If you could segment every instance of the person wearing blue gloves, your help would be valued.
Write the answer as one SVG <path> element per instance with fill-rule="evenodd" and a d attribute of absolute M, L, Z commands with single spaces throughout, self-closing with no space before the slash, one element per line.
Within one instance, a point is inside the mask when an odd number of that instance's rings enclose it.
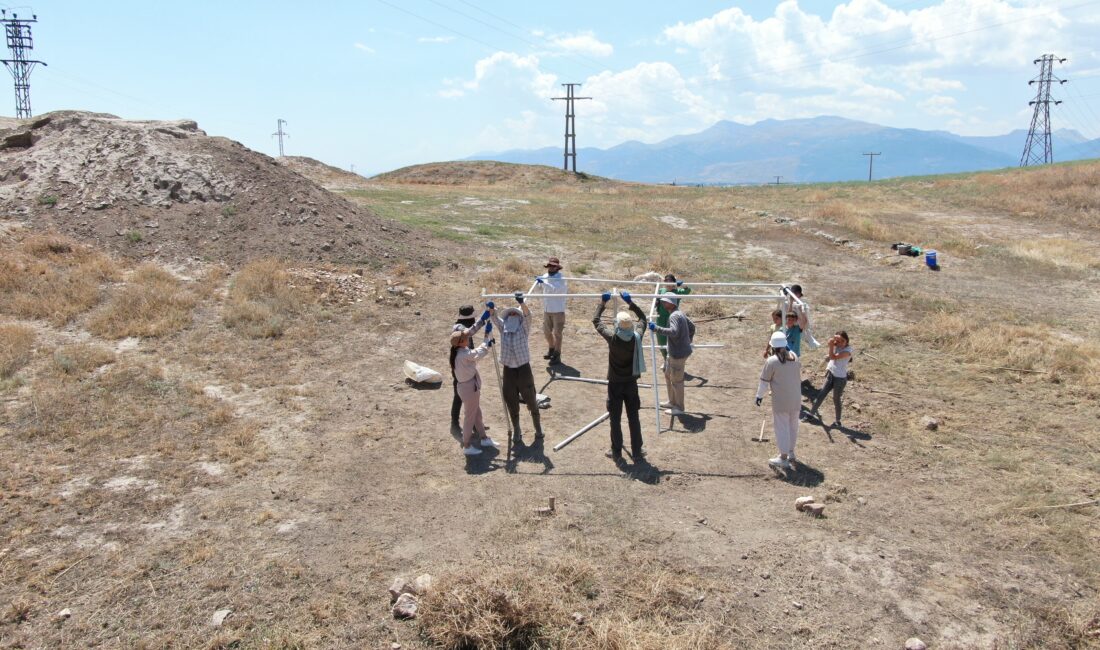
<path fill-rule="evenodd" d="M 486 310 L 473 328 L 456 329 L 450 336 L 453 363 L 452 368 L 463 407 L 462 445 L 466 456 L 476 456 L 482 453 L 480 447 L 497 447 L 500 446 L 487 435 L 480 405 L 480 399 L 482 382 L 476 364 L 488 354 L 494 341 L 490 336 L 492 332 L 492 325 L 489 321 L 490 313 Z M 472 336 L 483 326 L 485 330 L 485 340 L 480 346 L 471 349 L 468 344 Z M 474 432 L 477 433 L 478 445 L 474 444 Z"/>
<path fill-rule="evenodd" d="M 543 358 L 549 360 L 551 365 L 561 364 L 562 342 L 566 316 L 566 299 L 562 297 L 554 297 L 553 294 L 568 294 L 568 284 L 561 274 L 562 268 L 560 261 L 557 257 L 550 257 L 545 267 L 546 273 L 535 278 L 537 285 L 536 289 L 545 295 L 550 296 L 543 299 L 544 316 L 543 321 L 543 330 L 548 346 L 548 351 Z"/>
<path fill-rule="evenodd" d="M 691 293 L 691 287 L 685 286 L 682 280 L 678 280 L 674 274 L 670 273 L 665 275 L 664 279 L 664 283 L 658 290 L 659 295 L 669 292 L 679 295 L 686 295 Z M 662 301 L 658 301 L 657 306 L 657 314 L 656 325 L 661 328 L 668 328 L 671 314 L 665 307 Z M 666 346 L 667 342 L 666 336 L 658 331 L 657 338 L 657 346 Z M 667 349 L 661 348 L 662 359 L 667 358 Z"/>
<path fill-rule="evenodd" d="M 624 405 L 626 409 L 630 435 L 631 455 L 636 464 L 645 460 L 639 415 L 640 401 L 638 390 L 638 378 L 646 371 L 642 346 L 642 338 L 648 321 L 645 313 L 633 302 L 628 292 L 621 292 L 620 296 L 630 309 L 617 314 L 613 328 L 602 323 L 602 316 L 611 297 L 610 293 L 603 293 L 592 321 L 596 330 L 609 346 L 607 381 L 607 410 L 610 415 L 611 447 L 608 457 L 614 460 L 617 465 L 622 463 L 623 440 L 621 418 Z M 637 321 L 631 316 L 631 312 L 637 317 Z"/>
<path fill-rule="evenodd" d="M 678 299 L 673 294 L 665 293 L 659 298 L 658 303 L 669 315 L 667 328 L 650 322 L 649 329 L 656 334 L 665 337 L 667 341 L 667 356 L 664 369 L 668 402 L 661 405 L 667 408 L 665 413 L 673 416 L 682 415 L 685 410 L 685 400 L 684 385 L 686 360 L 692 353 L 692 343 L 695 333 L 695 325 L 678 306 Z"/>

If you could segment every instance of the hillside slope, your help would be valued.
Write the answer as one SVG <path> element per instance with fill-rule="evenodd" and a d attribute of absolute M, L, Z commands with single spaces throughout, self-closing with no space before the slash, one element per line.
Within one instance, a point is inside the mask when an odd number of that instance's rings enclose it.
<path fill-rule="evenodd" d="M 194 121 L 128 121 L 109 115 L 69 111 L 46 114 L 30 121 L 0 120 L 0 203 L 9 215 L 36 229 L 55 229 L 131 256 L 155 256 L 171 259 L 196 258 L 237 263 L 263 256 L 361 263 L 405 251 L 419 255 L 428 242 L 405 227 L 382 219 L 369 210 L 330 193 L 308 179 L 264 155 L 224 138 L 207 136 Z"/>
<path fill-rule="evenodd" d="M 540 186 L 556 184 L 576 185 L 583 184 L 606 184 L 614 181 L 585 174 L 576 174 L 544 165 L 517 164 L 493 161 L 453 161 L 415 165 L 377 175 L 372 180 L 391 183 L 439 185 L 483 185 L 506 184 L 525 186 Z"/>
<path fill-rule="evenodd" d="M 335 190 L 361 188 L 366 186 L 370 183 L 365 177 L 327 164 L 313 158 L 302 156 L 286 156 L 276 161 L 281 164 L 309 179 L 328 190 Z"/>

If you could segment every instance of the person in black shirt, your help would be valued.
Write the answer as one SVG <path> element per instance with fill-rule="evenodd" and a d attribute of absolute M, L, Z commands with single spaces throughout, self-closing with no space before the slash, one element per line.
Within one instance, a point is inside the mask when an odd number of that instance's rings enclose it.
<path fill-rule="evenodd" d="M 645 370 L 644 355 L 642 351 L 642 337 L 648 321 L 644 312 L 633 303 L 628 292 L 621 292 L 620 295 L 629 308 L 630 312 L 623 311 L 616 315 L 614 327 L 603 324 L 601 318 L 611 297 L 610 293 L 603 293 L 592 321 L 596 330 L 609 346 L 608 368 L 607 409 L 610 415 L 611 437 L 611 450 L 607 455 L 618 464 L 622 463 L 623 438 L 620 418 L 625 404 L 630 435 L 631 455 L 636 464 L 644 460 L 643 442 L 639 415 L 640 401 L 638 390 L 638 379 Z M 631 311 L 637 317 L 637 321 L 630 315 Z"/>

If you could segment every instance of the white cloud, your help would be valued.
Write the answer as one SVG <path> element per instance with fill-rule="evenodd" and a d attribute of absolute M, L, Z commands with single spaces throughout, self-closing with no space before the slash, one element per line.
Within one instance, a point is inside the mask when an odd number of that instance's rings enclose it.
<path fill-rule="evenodd" d="M 958 118 L 962 117 L 964 114 L 956 108 L 957 101 L 953 97 L 941 95 L 934 95 L 918 103 L 918 107 L 928 114 L 936 116 L 948 116 Z"/>
<path fill-rule="evenodd" d="M 450 86 L 459 86 L 466 91 L 474 92 L 479 90 L 489 83 L 497 83 L 513 87 L 517 86 L 544 98 L 549 96 L 554 91 L 557 79 L 555 75 L 541 71 L 538 57 L 534 55 L 523 56 L 516 53 L 499 51 L 476 62 L 474 68 L 474 78 L 466 80 L 445 80 L 444 84 Z"/>
<path fill-rule="evenodd" d="M 580 34 L 554 36 L 551 40 L 555 45 L 566 53 L 577 54 L 588 56 L 603 57 L 611 56 L 614 51 L 613 45 L 601 41 L 591 32 L 578 33 Z"/>
<path fill-rule="evenodd" d="M 417 42 L 422 43 L 431 43 L 442 44 L 449 43 L 455 40 L 455 36 L 442 36 L 426 37 L 422 36 L 417 38 Z"/>
<path fill-rule="evenodd" d="M 355 48 L 368 54 L 374 54 L 376 50 L 360 42 L 353 43 Z"/>

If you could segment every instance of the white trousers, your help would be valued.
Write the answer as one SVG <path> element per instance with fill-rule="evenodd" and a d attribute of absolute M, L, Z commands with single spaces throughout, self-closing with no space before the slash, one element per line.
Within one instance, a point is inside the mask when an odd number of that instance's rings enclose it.
<path fill-rule="evenodd" d="M 797 441 L 800 410 L 786 411 L 779 411 L 773 408 L 773 418 L 775 438 L 780 454 L 790 455 L 794 454 Z"/>

